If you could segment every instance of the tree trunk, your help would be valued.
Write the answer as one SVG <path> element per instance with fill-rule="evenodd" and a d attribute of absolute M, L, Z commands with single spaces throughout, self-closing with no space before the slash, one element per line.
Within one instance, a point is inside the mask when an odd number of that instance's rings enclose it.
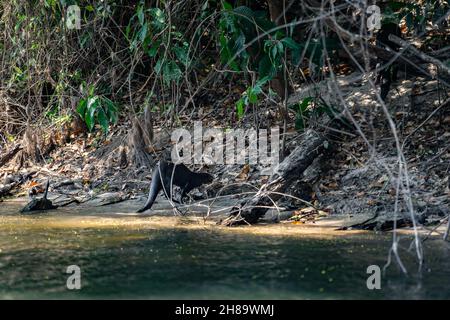
<path fill-rule="evenodd" d="M 147 134 L 142 127 L 142 125 L 137 118 L 132 118 L 132 128 L 131 132 L 129 136 L 129 148 L 131 152 L 129 159 L 138 168 L 145 166 L 149 169 L 153 164 L 153 160 L 151 156 L 147 151 Z"/>

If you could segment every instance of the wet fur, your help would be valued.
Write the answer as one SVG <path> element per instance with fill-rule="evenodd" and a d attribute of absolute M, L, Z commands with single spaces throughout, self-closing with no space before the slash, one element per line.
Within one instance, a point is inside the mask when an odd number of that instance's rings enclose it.
<path fill-rule="evenodd" d="M 205 173 L 197 173 L 190 170 L 183 164 L 173 165 L 175 164 L 163 161 L 160 161 L 153 171 L 152 180 L 148 197 L 145 205 L 140 209 L 137 212 L 141 213 L 151 208 L 156 199 L 157 196 L 162 189 L 165 196 L 175 202 L 182 202 L 182 200 L 191 190 L 200 186 L 205 183 L 208 183 L 214 181 L 212 175 Z M 177 186 L 181 188 L 181 192 L 180 201 L 174 200 L 172 192 L 171 181 L 173 186 Z"/>

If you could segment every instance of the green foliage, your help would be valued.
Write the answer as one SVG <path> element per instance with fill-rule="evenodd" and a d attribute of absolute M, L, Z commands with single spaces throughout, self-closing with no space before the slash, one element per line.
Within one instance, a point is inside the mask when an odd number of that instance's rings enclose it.
<path fill-rule="evenodd" d="M 84 93 L 77 109 L 92 131 L 98 124 L 106 133 L 110 124 L 117 121 L 117 106 L 107 98 L 114 92 L 117 99 L 124 98 L 123 93 L 139 96 L 144 77 L 147 84 L 155 84 L 159 97 L 153 92 L 149 104 L 163 116 L 169 114 L 175 118 L 178 104 L 174 99 L 186 94 L 186 89 L 200 97 L 201 91 L 211 89 L 210 82 L 203 81 L 218 59 L 224 68 L 232 71 L 233 80 L 240 76 L 247 81 L 246 86 L 233 109 L 239 119 L 245 116 L 246 110 L 259 104 L 266 94 L 272 95 L 268 85 L 275 77 L 280 78 L 287 68 L 308 62 L 313 68 L 322 69 L 326 50 L 329 54 L 338 47 L 338 40 L 320 37 L 314 24 L 321 21 L 305 22 L 294 27 L 277 27 L 269 18 L 266 2 L 253 3 L 246 1 L 180 1 L 166 7 L 167 1 L 145 1 L 43 0 L 26 1 L 13 0 L 0 2 L 1 20 L 0 52 L 3 60 L 1 85 L 8 97 L 8 101 L 27 107 L 26 113 L 20 108 L 8 108 L 10 114 L 0 113 L 0 131 L 22 132 L 20 126 L 31 121 L 65 122 L 71 109 L 68 97 L 77 95 L 76 90 L 84 80 L 95 83 L 95 91 Z M 383 23 L 405 19 L 411 33 L 445 16 L 449 6 L 447 0 L 427 0 L 420 2 L 398 0 L 382 3 Z M 302 130 L 315 112 L 321 112 L 320 102 L 307 99 L 293 109 L 297 111 L 296 127 Z M 67 7 L 73 4 L 80 5 L 83 27 L 79 30 L 67 30 L 64 18 Z M 447 34 L 432 31 L 424 40 L 422 49 L 445 47 Z M 288 18 L 303 19 L 312 14 L 292 8 Z M 358 27 L 350 18 L 341 25 L 353 32 Z M 334 36 L 334 31 L 324 26 L 325 35 Z M 244 5 L 249 3 L 265 11 L 256 11 Z M 42 91 L 46 83 L 51 84 L 47 93 Z M 195 73 L 191 71 L 201 65 L 203 69 Z M 150 65 L 154 74 L 146 74 Z M 165 87 L 160 89 L 158 77 Z M 129 83 L 132 91 L 125 90 Z M 200 83 L 208 83 L 200 88 Z"/>
<path fill-rule="evenodd" d="M 90 85 L 87 97 L 80 100 L 76 110 L 77 112 L 84 120 L 89 130 L 92 131 L 96 123 L 98 123 L 106 135 L 108 131 L 110 123 L 116 124 L 118 119 L 118 108 L 111 100 L 104 96 L 94 94 L 94 87 Z"/>
<path fill-rule="evenodd" d="M 449 9 L 449 2 L 440 0 L 427 0 L 422 3 L 418 3 L 398 1 L 390 1 L 387 6 L 383 11 L 382 18 L 382 23 L 392 23 L 399 24 L 401 20 L 405 20 L 408 29 L 417 31 L 421 29 L 424 30 L 427 22 L 435 22 L 445 16 Z"/>
<path fill-rule="evenodd" d="M 247 7 L 241 6 L 233 9 L 229 2 L 223 1 L 222 6 L 221 18 L 218 25 L 218 41 L 220 48 L 220 58 L 222 63 L 234 71 L 240 71 L 244 73 L 248 70 L 256 72 L 258 76 L 256 84 L 248 88 L 236 104 L 236 109 L 239 120 L 244 114 L 245 107 L 251 104 L 256 104 L 265 84 L 284 71 L 284 63 L 290 63 L 298 66 L 302 57 L 306 57 L 312 62 L 320 67 L 322 66 L 323 54 L 325 50 L 329 52 L 338 48 L 338 41 L 333 39 L 316 39 L 303 43 L 296 42 L 292 37 L 285 34 L 285 30 L 279 30 L 271 20 L 266 16 L 265 12 L 254 11 Z"/>
<path fill-rule="evenodd" d="M 14 72 L 12 73 L 12 77 L 10 80 L 10 85 L 13 81 L 14 82 L 19 84 L 26 81 L 26 72 L 19 67 L 18 66 L 14 66 L 13 68 Z"/>
<path fill-rule="evenodd" d="M 309 119 L 313 118 L 317 118 L 326 113 L 332 120 L 338 112 L 334 107 L 328 105 L 324 102 L 319 99 L 312 97 L 307 97 L 297 104 L 288 107 L 296 112 L 295 125 L 295 129 L 302 131 L 306 128 Z"/>
<path fill-rule="evenodd" d="M 188 43 L 174 25 L 169 25 L 167 15 L 165 11 L 159 8 L 145 8 L 145 1 L 141 1 L 137 7 L 136 12 L 130 21 L 126 29 L 126 36 L 130 44 L 130 50 L 134 52 L 141 50 L 149 57 L 156 60 L 155 70 L 158 75 L 162 75 L 165 84 L 169 85 L 173 82 L 177 83 L 182 77 L 183 73 L 189 68 L 191 60 L 189 56 L 189 45 Z"/>
<path fill-rule="evenodd" d="M 236 105 L 236 109 L 238 117 L 238 119 L 240 119 L 244 116 L 245 108 L 251 104 L 257 104 L 259 100 L 259 96 L 263 91 L 263 87 L 270 79 L 270 77 L 265 77 L 255 82 L 257 83 L 253 86 L 248 87 L 247 89 L 242 96 L 237 102 Z"/>
<path fill-rule="evenodd" d="M 248 87 L 240 99 L 236 102 L 236 110 L 239 120 L 244 115 L 245 107 L 251 104 L 257 104 L 259 95 L 263 92 L 263 86 L 276 76 L 276 75 L 282 68 L 282 61 L 286 48 L 281 40 L 283 34 L 280 32 L 272 32 L 275 26 L 266 16 L 264 12 L 256 12 L 245 6 L 241 6 L 234 9 L 228 2 L 224 1 L 222 3 L 223 8 L 221 18 L 219 21 L 218 40 L 220 48 L 220 58 L 222 63 L 226 65 L 234 71 L 240 71 L 253 70 L 258 72 L 259 78 L 253 86 Z M 255 39 L 262 33 L 261 39 Z M 292 38 L 288 38 L 293 42 Z"/>
<path fill-rule="evenodd" d="M 246 70 L 250 63 L 249 58 L 259 53 L 261 43 L 272 34 L 268 32 L 276 26 L 266 17 L 264 12 L 255 12 L 248 7 L 242 6 L 233 9 L 231 5 L 225 1 L 222 2 L 223 8 L 218 25 L 218 37 L 220 48 L 220 54 L 221 62 L 229 66 L 232 70 L 237 71 Z M 257 41 L 253 41 L 261 34 L 266 34 Z M 260 59 L 257 59 L 252 65 L 257 65 Z"/>
<path fill-rule="evenodd" d="M 60 108 L 55 105 L 54 105 L 46 111 L 45 116 L 52 121 L 53 124 L 59 126 L 71 121 L 72 118 L 70 114 L 60 114 Z"/>

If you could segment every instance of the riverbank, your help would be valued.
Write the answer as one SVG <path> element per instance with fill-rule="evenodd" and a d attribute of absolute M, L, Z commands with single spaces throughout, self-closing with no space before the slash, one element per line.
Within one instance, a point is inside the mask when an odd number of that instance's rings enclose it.
<path fill-rule="evenodd" d="M 288 237 L 315 237 L 326 238 L 345 237 L 357 234 L 383 234 L 389 237 L 392 232 L 375 232 L 349 228 L 350 229 L 342 229 L 366 220 L 371 216 L 361 215 L 357 217 L 346 215 L 330 215 L 314 216 L 307 220 L 300 220 L 292 218 L 296 214 L 291 210 L 279 212 L 271 209 L 261 223 L 250 226 L 243 226 L 230 228 L 221 226 L 219 222 L 227 216 L 227 202 L 223 200 L 214 203 L 203 201 L 198 205 L 192 204 L 180 208 L 183 212 L 189 206 L 189 213 L 183 216 L 171 206 L 165 197 L 159 196 L 152 211 L 142 214 L 136 213 L 137 209 L 141 207 L 146 198 L 142 197 L 105 206 L 101 204 L 101 198 L 79 205 L 74 205 L 38 214 L 20 214 L 19 210 L 26 204 L 27 198 L 19 198 L 8 200 L 2 203 L 0 226 L 6 228 L 15 223 L 21 224 L 25 228 L 76 228 L 122 228 L 132 230 L 161 228 L 165 229 L 208 230 L 212 231 L 260 235 Z M 441 239 L 446 231 L 447 225 L 441 224 L 428 227 L 421 225 L 417 228 L 418 233 L 422 239 L 426 238 Z M 414 228 L 402 228 L 395 231 L 399 234 L 411 236 L 415 234 Z"/>
<path fill-rule="evenodd" d="M 376 215 L 379 220 L 393 219 L 394 212 L 400 218 L 410 219 L 412 214 L 420 224 L 431 226 L 437 223 L 446 223 L 450 206 L 450 181 L 448 176 L 450 153 L 448 141 L 450 117 L 446 111 L 448 99 L 445 103 L 434 89 L 437 81 L 409 80 L 399 81 L 397 92 L 391 96 L 389 111 L 393 118 L 400 123 L 397 133 L 403 137 L 403 148 L 399 150 L 383 110 L 379 104 L 367 80 L 361 77 L 357 80 L 344 85 L 347 103 L 361 130 L 358 135 L 350 131 L 338 139 L 328 141 L 332 148 L 327 155 L 321 155 L 303 172 L 298 174 L 281 199 L 275 204 L 282 210 L 289 209 L 292 214 L 302 217 L 304 210 L 314 210 L 314 218 L 323 215 L 343 215 L 354 219 L 355 223 Z M 14 158 L 0 169 L 0 200 L 25 196 L 31 191 L 41 194 L 46 181 L 50 179 L 50 190 L 57 198 L 59 205 L 72 201 L 77 203 L 104 204 L 145 198 L 151 181 L 151 165 L 137 167 L 127 156 L 123 138 L 132 124 L 126 122 L 114 128 L 105 136 L 99 131 L 82 136 L 73 136 L 69 142 L 64 142 L 48 154 L 44 162 L 35 164 L 25 161 L 19 166 Z M 256 193 L 271 177 L 260 174 L 264 168 L 260 165 L 236 164 L 232 165 L 194 165 L 191 169 L 213 174 L 215 182 L 190 193 L 195 202 L 226 196 L 229 203 L 223 207 L 231 209 L 245 198 Z M 160 123 L 155 123 L 154 138 L 148 155 L 154 164 L 163 152 L 171 151 L 170 135 Z M 304 137 L 304 133 L 291 127 L 286 132 L 286 154 L 292 152 Z M 412 98 L 419 107 L 412 116 L 404 111 Z M 292 101 L 301 100 L 311 89 L 305 88 L 292 95 Z M 412 90 L 420 84 L 424 84 L 419 92 Z M 211 115 L 210 123 L 221 123 Z M 367 140 L 373 134 L 373 143 Z M 352 76 L 339 78 L 345 80 Z M 407 171 L 402 167 L 407 164 Z"/>

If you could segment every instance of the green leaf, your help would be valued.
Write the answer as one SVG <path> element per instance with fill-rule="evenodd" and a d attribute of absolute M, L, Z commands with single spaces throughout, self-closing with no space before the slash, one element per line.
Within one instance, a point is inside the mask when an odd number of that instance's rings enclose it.
<path fill-rule="evenodd" d="M 181 78 L 182 74 L 181 70 L 175 61 L 171 60 L 164 64 L 163 69 L 163 76 L 164 80 L 166 83 L 170 83 L 172 81 L 177 81 Z"/>
<path fill-rule="evenodd" d="M 257 81 L 255 86 L 261 87 L 271 80 L 272 78 L 270 76 L 266 76 L 261 78 Z"/>
<path fill-rule="evenodd" d="M 85 116 L 86 111 L 87 103 L 86 99 L 81 99 L 78 104 L 77 108 L 76 109 L 77 112 L 83 119 Z"/>
<path fill-rule="evenodd" d="M 106 109 L 106 113 L 108 120 L 114 124 L 116 124 L 118 120 L 118 109 L 116 105 L 109 99 L 105 97 L 103 99 Z"/>
<path fill-rule="evenodd" d="M 278 46 L 275 45 L 271 48 L 270 53 L 270 57 L 272 60 L 272 64 L 274 64 L 274 60 L 275 60 L 277 56 Z"/>
<path fill-rule="evenodd" d="M 209 7 L 208 2 L 209 1 L 205 1 L 203 5 L 202 6 L 202 11 L 204 11 Z"/>
<path fill-rule="evenodd" d="M 108 132 L 109 126 L 109 122 L 107 117 L 103 109 L 104 108 L 98 108 L 97 118 L 100 125 L 105 134 L 109 133 Z"/>
<path fill-rule="evenodd" d="M 131 19 L 129 24 L 127 26 L 125 30 L 125 35 L 127 39 L 128 40 L 132 40 L 130 39 L 131 25 L 131 20 L 133 19 Z"/>
<path fill-rule="evenodd" d="M 245 99 L 241 98 L 237 101 L 236 106 L 237 115 L 239 120 L 243 117 L 244 113 L 244 107 L 245 105 L 244 100 Z"/>
<path fill-rule="evenodd" d="M 97 110 L 98 106 L 98 95 L 94 97 L 88 99 L 87 107 L 87 111 L 85 114 L 85 121 L 87 126 L 90 131 L 94 128 L 95 122 L 95 114 Z"/>
<path fill-rule="evenodd" d="M 268 55 L 266 53 L 261 59 L 259 63 L 258 71 L 261 78 L 268 78 L 269 80 L 275 76 L 276 74 L 276 69 L 273 64 Z"/>
<path fill-rule="evenodd" d="M 233 55 L 242 50 L 245 46 L 246 38 L 244 34 L 242 33 L 235 39 L 233 49 Z"/>
<path fill-rule="evenodd" d="M 140 25 L 143 25 L 144 23 L 144 18 L 145 18 L 144 14 L 143 7 L 140 5 L 137 10 L 137 14 L 136 12 Z"/>
<path fill-rule="evenodd" d="M 247 92 L 248 100 L 249 103 L 256 104 L 258 101 L 258 95 L 262 93 L 262 85 L 266 82 L 268 78 L 266 77 L 260 80 L 264 80 L 262 81 L 257 81 L 255 85 L 255 86 L 248 88 Z"/>
<path fill-rule="evenodd" d="M 220 47 L 221 45 L 220 56 L 221 62 L 228 65 L 233 71 L 240 71 L 238 64 L 237 64 L 235 59 L 231 60 L 233 56 L 230 49 L 228 45 L 228 41 L 224 34 L 225 33 L 221 33 L 219 37 Z"/>
<path fill-rule="evenodd" d="M 223 9 L 228 10 L 232 10 L 233 8 L 231 4 L 226 1 L 222 1 L 222 5 Z"/>
<path fill-rule="evenodd" d="M 155 57 L 159 48 L 160 43 L 158 42 L 154 42 L 150 47 L 148 51 L 147 52 L 148 56 L 153 58 L 154 57 Z"/>
<path fill-rule="evenodd" d="M 295 129 L 298 130 L 304 130 L 305 126 L 305 121 L 302 115 L 298 114 L 297 115 L 295 121 Z"/>
<path fill-rule="evenodd" d="M 148 10 L 154 19 L 153 18 L 152 23 L 159 31 L 164 29 L 164 28 L 166 24 L 165 12 L 158 8 L 152 8 Z"/>
<path fill-rule="evenodd" d="M 188 49 L 185 45 L 185 47 L 174 46 L 173 50 L 175 53 L 175 54 L 181 63 L 186 67 L 187 67 L 189 59 L 188 54 Z"/>
<path fill-rule="evenodd" d="M 144 42 L 145 38 L 146 38 L 148 29 L 148 25 L 147 22 L 143 24 L 140 30 L 138 36 L 139 34 L 139 40 L 142 42 Z"/>
<path fill-rule="evenodd" d="M 90 97 L 94 95 L 95 90 L 95 86 L 94 85 L 90 85 L 88 90 L 88 94 Z"/>
<path fill-rule="evenodd" d="M 299 108 L 298 110 L 300 113 L 304 113 L 307 109 L 309 105 L 313 100 L 313 98 L 311 97 L 307 97 L 303 99 L 301 103 L 299 103 Z"/>
<path fill-rule="evenodd" d="M 92 130 L 94 126 L 94 118 L 89 114 L 91 113 L 86 113 L 85 118 L 86 119 L 84 119 L 87 126 L 89 130 L 89 131 L 93 131 Z"/>
<path fill-rule="evenodd" d="M 161 73 L 163 65 L 163 59 L 159 59 L 156 64 L 155 66 L 155 70 L 158 75 Z"/>
<path fill-rule="evenodd" d="M 284 47 L 283 42 L 279 41 L 278 41 L 276 45 L 277 47 L 278 54 L 282 55 L 284 52 Z"/>
<path fill-rule="evenodd" d="M 286 37 L 281 40 L 281 42 L 287 47 L 293 50 L 298 50 L 300 47 L 300 45 L 293 40 L 293 39 L 289 37 Z"/>
<path fill-rule="evenodd" d="M 256 93 L 253 89 L 255 88 L 249 88 L 249 90 L 247 90 L 247 94 L 249 103 L 255 104 L 258 102 L 258 98 L 257 91 Z"/>

